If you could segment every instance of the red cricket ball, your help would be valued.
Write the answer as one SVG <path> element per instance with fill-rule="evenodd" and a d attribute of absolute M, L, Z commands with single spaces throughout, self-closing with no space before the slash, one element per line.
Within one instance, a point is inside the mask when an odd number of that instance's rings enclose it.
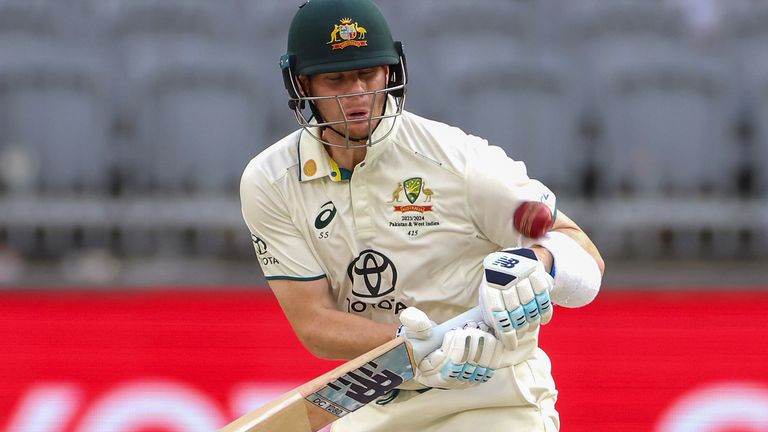
<path fill-rule="evenodd" d="M 513 220 L 514 226 L 520 233 L 527 237 L 534 239 L 538 238 L 547 233 L 554 223 L 554 219 L 552 214 L 549 209 L 545 204 L 540 202 L 528 201 L 520 205 L 515 211 Z"/>

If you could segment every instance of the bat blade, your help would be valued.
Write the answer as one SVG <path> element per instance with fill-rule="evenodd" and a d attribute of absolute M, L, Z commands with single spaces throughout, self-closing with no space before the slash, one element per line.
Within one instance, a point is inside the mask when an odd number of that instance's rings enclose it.
<path fill-rule="evenodd" d="M 382 396 L 399 385 L 414 378 L 415 360 L 411 345 L 403 336 L 388 342 L 287 393 L 256 410 L 249 413 L 223 428 L 219 432 L 265 432 L 269 431 L 294 432 L 314 432 Z"/>
<path fill-rule="evenodd" d="M 403 337 L 396 338 L 306 383 L 236 420 L 223 428 L 218 432 L 314 432 L 370 403 L 401 384 L 413 379 L 415 368 L 426 355 L 438 348 L 446 332 L 471 321 L 482 321 L 481 311 L 476 307 L 440 325 L 433 328 L 433 337 L 426 341 L 410 341 Z"/>
<path fill-rule="evenodd" d="M 220 432 L 262 432 L 286 430 L 284 431 L 306 432 L 313 431 L 308 413 L 302 398 L 301 393 L 296 390 L 292 390 L 262 407 L 240 418 L 221 429 Z"/>

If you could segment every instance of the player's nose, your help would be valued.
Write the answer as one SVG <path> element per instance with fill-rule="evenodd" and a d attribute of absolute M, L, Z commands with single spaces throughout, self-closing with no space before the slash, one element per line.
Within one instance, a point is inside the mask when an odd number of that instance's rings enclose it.
<path fill-rule="evenodd" d="M 352 94 L 368 92 L 367 87 L 365 80 L 358 77 L 355 77 L 349 81 L 348 89 L 346 89 L 348 94 Z M 363 97 L 366 95 L 359 95 L 353 97 Z"/>

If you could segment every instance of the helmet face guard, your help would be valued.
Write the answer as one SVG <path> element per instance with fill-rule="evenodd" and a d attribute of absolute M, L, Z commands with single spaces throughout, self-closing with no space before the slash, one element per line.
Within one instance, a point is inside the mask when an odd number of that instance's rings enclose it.
<path fill-rule="evenodd" d="M 407 79 L 407 70 L 401 42 L 395 42 L 395 48 L 398 53 L 400 60 L 397 65 L 391 65 L 386 88 L 380 90 L 331 96 L 304 96 L 302 91 L 299 87 L 298 77 L 295 72 L 295 57 L 286 54 L 280 60 L 284 83 L 289 94 L 289 107 L 293 112 L 298 124 L 315 139 L 326 145 L 345 148 L 353 148 L 366 147 L 380 142 L 390 135 L 396 122 L 389 122 L 388 130 L 374 138 L 374 132 L 383 119 L 393 119 L 401 115 L 404 109 Z M 366 118 L 356 119 L 349 119 L 343 109 L 342 100 L 347 97 L 372 96 L 369 111 L 370 115 Z M 342 114 L 343 119 L 335 121 L 326 121 L 320 114 L 315 102 L 323 100 L 334 100 Z M 368 131 L 364 139 L 350 138 L 349 133 L 350 124 L 367 123 Z M 326 127 L 345 139 L 344 144 L 332 143 L 322 139 L 322 133 Z M 383 112 L 376 113 L 376 102 L 381 96 L 385 98 Z M 389 96 L 392 96 L 393 106 L 389 104 Z"/>
<path fill-rule="evenodd" d="M 394 41 L 385 18 L 377 6 L 370 0 L 310 0 L 300 6 L 291 23 L 288 36 L 287 53 L 281 57 L 280 62 L 284 83 L 289 95 L 289 107 L 293 111 L 299 125 L 316 139 L 328 145 L 347 148 L 368 146 L 379 142 L 391 133 L 395 124 L 394 118 L 402 114 L 405 98 L 407 69 L 402 44 Z M 314 96 L 301 87 L 299 76 L 311 76 L 319 74 L 365 69 L 384 65 L 389 65 L 389 74 L 385 88 L 367 92 L 320 97 Z M 369 95 L 372 99 L 368 118 L 349 119 L 343 109 L 343 98 Z M 334 101 L 341 111 L 343 120 L 326 121 L 318 110 L 319 101 Z M 366 137 L 349 137 L 350 126 L 367 122 L 368 130 Z M 344 138 L 344 144 L 335 144 L 321 139 L 326 128 Z M 389 131 L 373 133 L 381 123 L 389 126 Z M 383 112 L 376 112 L 377 101 L 385 101 Z"/>

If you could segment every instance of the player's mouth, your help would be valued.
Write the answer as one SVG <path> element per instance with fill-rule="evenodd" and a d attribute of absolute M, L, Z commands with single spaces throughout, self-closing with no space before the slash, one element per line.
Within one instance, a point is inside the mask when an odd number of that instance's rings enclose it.
<path fill-rule="evenodd" d="M 369 112 L 366 110 L 351 110 L 346 113 L 346 116 L 348 120 L 354 121 L 367 120 L 369 116 Z"/>

